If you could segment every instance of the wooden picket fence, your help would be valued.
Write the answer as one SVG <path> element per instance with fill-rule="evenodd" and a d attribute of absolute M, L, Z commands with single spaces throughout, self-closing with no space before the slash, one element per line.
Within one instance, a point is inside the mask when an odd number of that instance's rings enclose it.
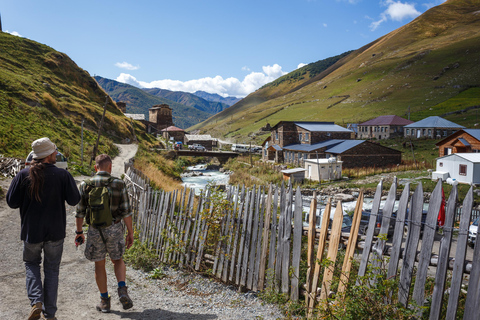
<path fill-rule="evenodd" d="M 358 277 L 365 276 L 368 267 L 384 268 L 388 278 L 395 277 L 399 278 L 398 301 L 404 305 L 422 307 L 425 302 L 425 287 L 429 265 L 436 267 L 433 294 L 431 298 L 429 319 L 440 319 L 442 305 L 448 304 L 446 319 L 455 319 L 464 275 L 469 272 L 468 288 L 463 319 L 480 319 L 480 314 L 477 309 L 480 297 L 480 246 L 475 246 L 473 261 L 466 261 L 467 239 L 473 203 L 473 186 L 468 192 L 463 202 L 459 230 L 454 230 L 454 221 L 457 208 L 457 186 L 453 187 L 446 204 L 446 218 L 438 254 L 432 254 L 438 213 L 442 204 L 442 181 L 438 182 L 431 196 L 426 220 L 422 224 L 423 191 L 421 182 L 411 196 L 410 184 L 406 184 L 401 196 L 396 214 L 392 216 L 397 190 L 397 180 L 393 182 L 384 205 L 380 208 L 383 183 L 378 184 L 374 198 L 366 235 L 360 239 L 359 232 L 364 193 L 360 193 L 353 216 L 353 222 L 349 235 L 341 232 L 343 217 L 341 201 L 337 204 L 331 228 L 328 219 L 322 219 L 320 229 L 316 229 L 316 216 L 317 204 L 314 196 L 310 206 L 309 227 L 303 228 L 302 198 L 300 188 L 294 189 L 290 186 L 255 187 L 248 189 L 230 186 L 222 198 L 210 190 L 196 197 L 193 191 L 186 189 L 169 192 L 152 190 L 144 176 L 133 168 L 129 168 L 125 178 L 135 213 L 135 223 L 142 242 L 146 242 L 155 249 L 163 263 L 199 271 L 209 270 L 212 275 L 225 283 L 237 285 L 240 290 L 262 291 L 268 288 L 289 295 L 291 300 L 297 301 L 304 295 L 309 318 L 318 303 L 326 302 L 329 296 L 335 268 L 342 268 L 341 278 L 336 294 L 338 300 L 346 290 L 345 285 L 352 270 L 352 260 L 359 260 Z M 393 218 L 394 230 L 391 244 L 387 245 L 383 237 L 374 237 L 378 214 L 381 209 L 383 217 L 380 228 L 380 234 L 386 234 Z M 300 278 L 301 252 L 306 246 L 308 271 L 305 279 Z M 335 266 L 340 241 L 346 243 L 345 257 L 342 266 Z M 449 256 L 454 232 L 458 231 L 455 257 Z M 446 290 L 448 268 L 452 270 L 448 299 L 443 297 Z M 321 263 L 325 256 L 330 262 L 325 268 Z M 329 213 L 332 205 L 329 200 L 324 211 Z M 404 236 L 404 227 L 408 223 L 408 234 Z M 373 277 L 370 285 L 376 284 Z M 417 252 L 420 241 L 422 247 Z"/>

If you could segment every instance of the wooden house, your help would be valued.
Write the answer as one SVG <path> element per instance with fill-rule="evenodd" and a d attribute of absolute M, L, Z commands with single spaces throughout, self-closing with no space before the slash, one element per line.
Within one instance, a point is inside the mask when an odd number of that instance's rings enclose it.
<path fill-rule="evenodd" d="M 439 142 L 435 144 L 439 149 L 439 157 L 442 157 L 446 155 L 457 153 L 480 153 L 480 129 L 463 129 L 457 131 Z"/>

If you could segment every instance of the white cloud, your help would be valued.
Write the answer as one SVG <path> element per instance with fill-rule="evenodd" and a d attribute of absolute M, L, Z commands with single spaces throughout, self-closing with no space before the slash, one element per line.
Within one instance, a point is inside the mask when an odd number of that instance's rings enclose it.
<path fill-rule="evenodd" d="M 327 24 L 325 23 L 322 24 L 324 25 L 322 26 L 327 27 Z"/>
<path fill-rule="evenodd" d="M 266 84 L 273 81 L 279 77 L 287 73 L 283 71 L 281 66 L 275 64 L 272 66 L 266 66 L 262 67 L 263 72 L 252 72 L 246 76 L 242 81 L 232 77 L 224 79 L 222 76 L 208 77 L 186 81 L 175 80 L 169 79 L 157 80 L 150 82 L 146 82 L 138 80 L 130 74 L 122 73 L 116 78 L 116 81 L 129 84 L 141 88 L 158 88 L 175 91 L 182 91 L 192 93 L 199 90 L 211 93 L 216 93 L 222 96 L 231 96 L 244 97 Z"/>
<path fill-rule="evenodd" d="M 308 64 L 303 63 L 299 63 L 297 67 L 297 69 L 301 68 L 307 65 Z"/>
<path fill-rule="evenodd" d="M 244 66 L 243 68 L 242 66 L 242 71 L 250 71 L 250 68 L 246 66 Z"/>
<path fill-rule="evenodd" d="M 384 12 L 380 14 L 380 19 L 371 23 L 370 28 L 373 31 L 377 29 L 382 23 L 388 21 L 389 19 L 395 21 L 401 21 L 408 18 L 414 18 L 420 15 L 421 13 L 415 9 L 415 4 L 405 3 L 400 2 L 402 1 L 387 0 L 382 4 L 388 8 Z"/>
<path fill-rule="evenodd" d="M 5 32 L 15 36 L 24 37 L 18 33 L 19 32 L 13 31 L 11 32 L 7 30 L 5 30 Z"/>
<path fill-rule="evenodd" d="M 131 64 L 124 61 L 125 62 L 119 62 L 115 63 L 115 66 L 123 69 L 130 70 L 135 70 L 139 69 L 139 66 L 134 66 Z"/>

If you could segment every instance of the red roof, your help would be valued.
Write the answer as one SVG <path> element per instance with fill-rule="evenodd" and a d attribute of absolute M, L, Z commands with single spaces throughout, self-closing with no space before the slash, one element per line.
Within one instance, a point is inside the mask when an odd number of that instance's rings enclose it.
<path fill-rule="evenodd" d="M 374 119 L 359 124 L 359 126 L 367 126 L 386 125 L 406 125 L 410 124 L 414 122 L 395 115 L 387 115 L 385 116 L 380 116 Z"/>
<path fill-rule="evenodd" d="M 162 131 L 181 131 L 183 132 L 184 130 L 180 128 L 174 126 L 170 126 L 166 128 L 161 130 Z"/>

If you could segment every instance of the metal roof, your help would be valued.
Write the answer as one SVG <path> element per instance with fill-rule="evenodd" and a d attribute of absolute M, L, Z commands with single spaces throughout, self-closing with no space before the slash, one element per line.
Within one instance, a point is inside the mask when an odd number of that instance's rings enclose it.
<path fill-rule="evenodd" d="M 327 147 L 331 147 L 338 144 L 346 140 L 331 139 L 331 140 L 322 141 L 322 142 L 314 144 L 294 144 L 286 146 L 284 146 L 283 150 L 296 151 L 311 152 L 319 149 Z"/>
<path fill-rule="evenodd" d="M 334 122 L 294 122 L 294 124 L 302 128 L 311 132 L 353 132 L 353 131 L 342 127 L 338 125 L 334 124 Z"/>
<path fill-rule="evenodd" d="M 470 143 L 463 138 L 459 138 L 458 140 L 464 144 L 466 146 L 470 146 Z"/>
<path fill-rule="evenodd" d="M 326 153 L 340 154 L 360 144 L 365 142 L 365 140 L 344 140 L 343 142 L 325 150 Z"/>
<path fill-rule="evenodd" d="M 277 144 L 270 146 L 276 150 L 276 151 L 280 151 L 283 149 Z"/>
<path fill-rule="evenodd" d="M 383 116 L 380 116 L 374 119 L 369 120 L 358 125 L 362 126 L 366 126 L 385 125 L 406 125 L 414 123 L 413 121 L 406 119 L 403 118 L 396 115 L 387 115 Z"/>
<path fill-rule="evenodd" d="M 464 159 L 470 162 L 475 163 L 480 163 L 480 153 L 456 153 L 448 155 L 438 158 L 437 159 L 443 159 L 451 157 L 459 157 Z"/>
<path fill-rule="evenodd" d="M 464 129 L 463 131 L 467 133 L 473 137 L 478 140 L 480 140 L 480 129 Z"/>
<path fill-rule="evenodd" d="M 424 119 L 411 124 L 405 126 L 405 128 L 456 128 L 461 129 L 465 128 L 465 127 L 437 116 L 431 116 Z"/>
<path fill-rule="evenodd" d="M 185 135 L 185 138 L 190 141 L 191 140 L 197 141 L 204 140 L 208 141 L 209 140 L 213 140 L 211 136 L 212 135 Z"/>
<path fill-rule="evenodd" d="M 162 131 L 168 131 L 166 132 L 173 131 L 181 131 L 183 132 L 184 130 L 180 128 L 174 126 L 170 126 L 166 128 L 161 130 Z"/>
<path fill-rule="evenodd" d="M 145 114 L 138 114 L 124 113 L 125 116 L 134 120 L 145 120 Z"/>
<path fill-rule="evenodd" d="M 303 168 L 295 168 L 293 169 L 281 170 L 282 173 L 289 174 L 297 173 L 301 172 L 305 172 L 307 170 Z"/>

